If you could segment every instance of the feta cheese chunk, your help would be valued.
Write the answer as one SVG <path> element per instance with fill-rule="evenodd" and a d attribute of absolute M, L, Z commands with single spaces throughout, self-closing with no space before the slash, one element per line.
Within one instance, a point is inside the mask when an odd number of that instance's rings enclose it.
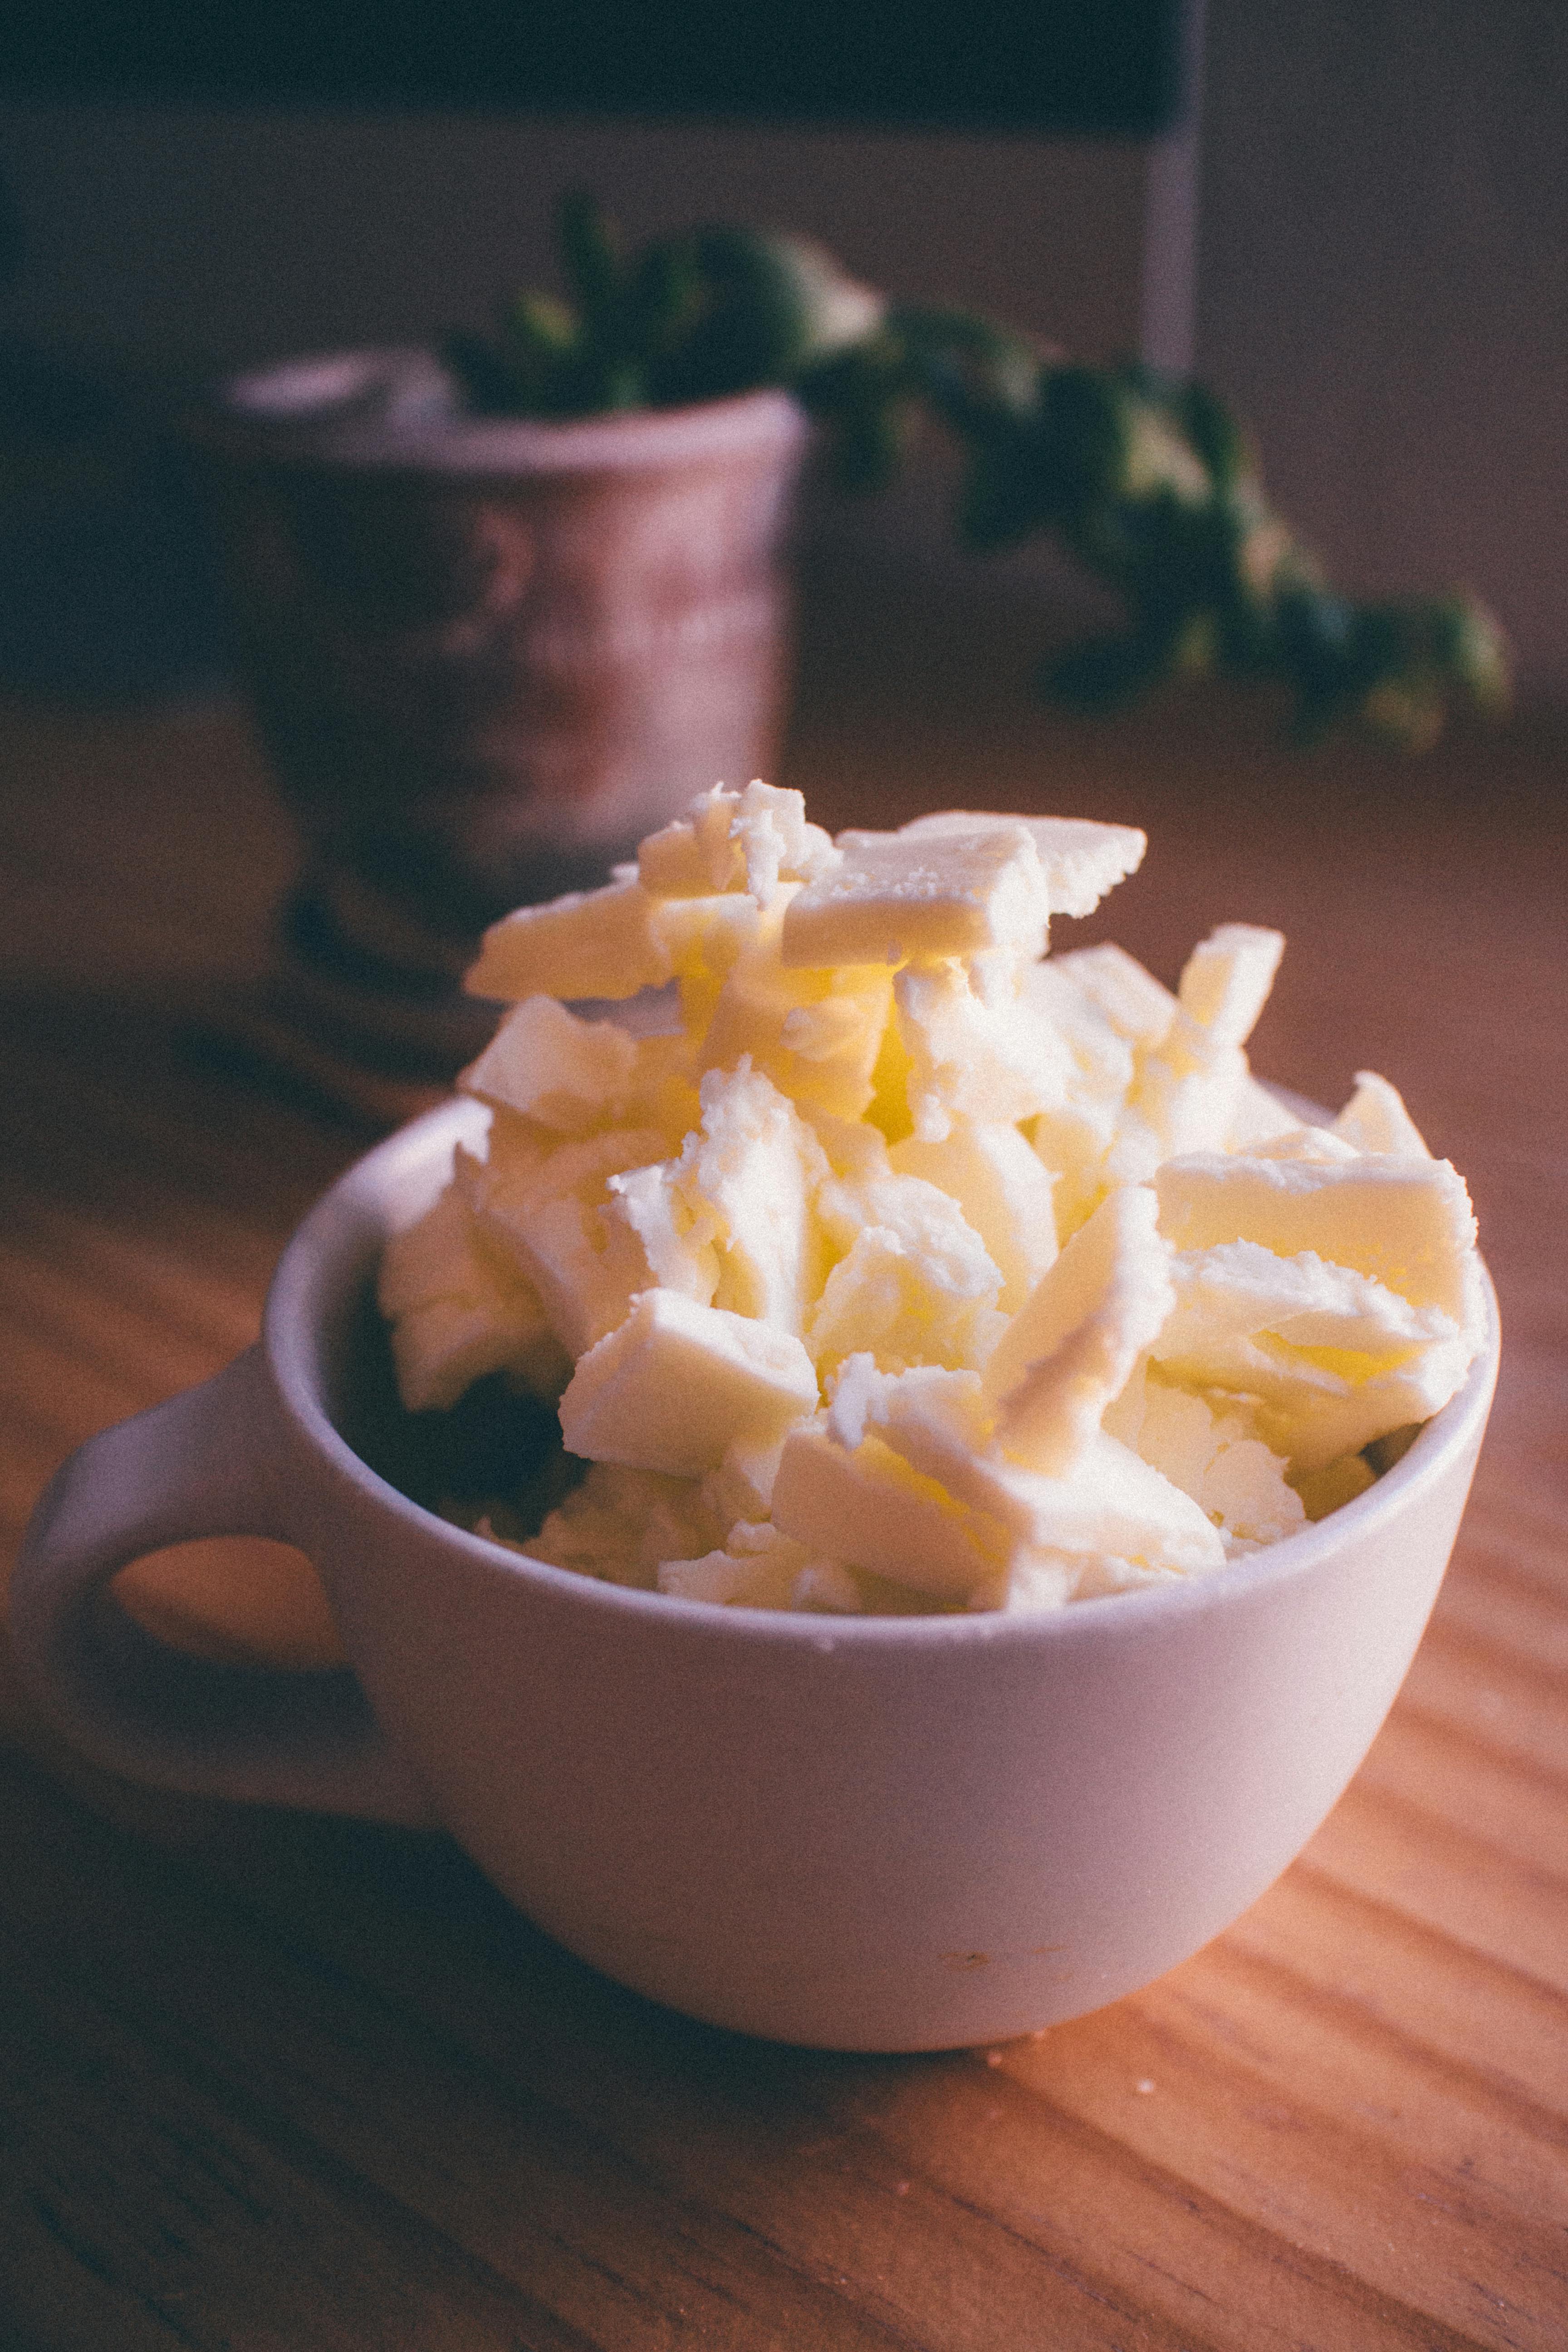
<path fill-rule="evenodd" d="M 569 894 L 546 904 L 521 908 L 486 929 L 478 958 L 465 977 L 464 987 L 469 994 L 514 1003 L 542 993 L 561 999 L 625 1000 L 671 978 L 669 957 L 652 929 L 653 901 L 635 880 L 623 877 L 596 891 Z"/>
<path fill-rule="evenodd" d="M 638 849 L 637 872 L 642 887 L 656 898 L 684 898 L 745 890 L 760 908 L 768 905 L 782 880 L 809 881 L 831 870 L 839 858 L 828 834 L 805 820 L 803 795 L 754 780 L 740 793 L 719 785 L 695 799 L 687 815 L 647 838 Z"/>
<path fill-rule="evenodd" d="M 1003 1276 L 997 1305 L 1005 1315 L 1017 1312 L 1058 1254 L 1052 1178 L 1016 1127 L 1004 1122 L 960 1121 L 941 1142 L 911 1136 L 893 1147 L 889 1158 L 893 1171 L 922 1179 L 955 1200 Z"/>
<path fill-rule="evenodd" d="M 1436 1306 L 1462 1326 L 1473 1307 L 1472 1255 L 1476 1223 L 1464 1182 L 1447 1161 L 1367 1156 L 1342 1161 L 1200 1154 L 1171 1160 L 1154 1176 L 1162 1231 L 1178 1250 L 1208 1250 L 1231 1242 L 1252 1241 L 1286 1258 L 1305 1252 L 1373 1277 L 1415 1307 Z"/>
<path fill-rule="evenodd" d="M 643 1163 L 665 1147 L 658 1130 L 622 1129 L 541 1149 L 497 1118 L 488 1162 L 459 1154 L 458 1175 L 486 1242 L 514 1266 L 536 1291 L 552 1330 L 574 1360 L 623 1318 L 632 1296 L 650 1281 L 647 1259 L 632 1233 L 606 1217 L 608 1177 L 616 1170 Z"/>
<path fill-rule="evenodd" d="M 914 1133 L 923 1140 L 940 1141 L 949 1134 L 955 1119 L 997 1124 L 1019 1122 L 1065 1101 L 1071 1074 L 1068 1050 L 1058 1030 L 1038 1021 L 1026 995 L 1005 984 L 988 989 L 985 979 L 955 961 L 912 964 L 898 973 L 894 988 L 899 1030 L 906 1058 L 904 1096 Z"/>
<path fill-rule="evenodd" d="M 1241 923 L 1222 925 L 1194 949 L 1181 975 L 1178 992 L 1179 1009 L 1204 1031 L 1212 1049 L 1245 1045 L 1269 994 L 1285 944 L 1279 932 Z"/>
<path fill-rule="evenodd" d="M 1334 1131 L 1362 1153 L 1428 1160 L 1432 1155 L 1394 1087 L 1373 1071 L 1357 1072 L 1354 1094 L 1334 1120 Z"/>
<path fill-rule="evenodd" d="M 1157 1230 L 1158 1202 L 1147 1188 L 1129 1187 L 1112 1192 L 1063 1250 L 1005 1331 L 984 1370 L 984 1392 L 995 1408 L 998 1443 L 1008 1456 L 1051 1475 L 1064 1475 L 1089 1447 L 1109 1405 L 1124 1386 L 1141 1353 L 1156 1338 L 1175 1299 L 1169 1271 L 1170 1249 Z"/>
<path fill-rule="evenodd" d="M 702 1305 L 673 1290 L 651 1289 L 634 1298 L 625 1321 L 580 1358 L 560 1406 L 566 1449 L 586 1458 L 693 1478 L 717 1466 L 735 1440 L 774 1440 L 818 1403 L 816 1376 L 801 1341 L 752 1318 Z"/>
<path fill-rule="evenodd" d="M 770 1079 L 743 1058 L 734 1071 L 708 1073 L 702 1081 L 700 1126 L 687 1137 L 679 1159 L 609 1179 L 612 1213 L 637 1234 L 658 1282 L 706 1304 L 763 1318 L 795 1335 L 821 1289 L 826 1265 L 824 1244 L 812 1213 L 813 1192 L 828 1174 L 826 1160 L 810 1128 Z"/>
<path fill-rule="evenodd" d="M 913 821 L 900 829 L 900 837 L 923 840 L 950 838 L 983 826 L 1025 825 L 1033 839 L 1046 877 L 1050 914 L 1079 918 L 1089 915 L 1110 889 L 1140 866 L 1147 846 L 1147 836 L 1136 827 L 1057 817 L 1013 817 L 953 811 L 935 814 Z"/>
<path fill-rule="evenodd" d="M 637 1043 L 626 1031 L 609 1022 L 591 1022 L 577 1017 L 551 997 L 540 994 L 517 1004 L 502 1020 L 490 1043 L 458 1079 L 459 1088 L 496 1106 L 513 1109 L 546 1127 L 566 1133 L 579 1133 L 610 1114 L 628 1090 L 637 1061 Z"/>
<path fill-rule="evenodd" d="M 837 839 L 842 862 L 806 886 L 792 901 L 784 919 L 782 954 L 786 966 L 897 965 L 917 959 L 971 956 L 996 949 L 1026 960 L 1043 953 L 1048 913 L 1046 876 L 1026 826 L 992 823 L 935 837 L 848 831 Z"/>
<path fill-rule="evenodd" d="M 1113 943 L 1107 942 L 1054 957 L 1047 969 L 1098 1011 L 1119 1036 L 1142 1047 L 1158 1046 L 1167 1035 L 1179 1006 L 1177 997 L 1131 956 Z"/>
<path fill-rule="evenodd" d="M 868 965 L 789 970 L 780 961 L 780 933 L 787 902 L 782 890 L 779 911 L 771 910 L 731 964 L 713 1004 L 700 1054 L 706 1068 L 731 1068 L 744 1055 L 800 1107 L 847 1121 L 857 1121 L 871 1102 L 874 1072 L 892 1007 L 892 974 L 887 968 Z"/>
<path fill-rule="evenodd" d="M 570 1360 L 551 1328 L 537 1291 L 519 1269 L 485 1243 L 462 1192 L 455 1181 L 447 1186 L 426 1214 L 387 1242 L 378 1274 L 378 1305 L 392 1325 L 394 1358 L 402 1400 L 410 1412 L 450 1408 L 474 1381 L 501 1370 L 542 1400 L 553 1401 L 570 1374 Z"/>
<path fill-rule="evenodd" d="M 1268 995 L 1284 943 L 1280 933 L 1251 926 L 1225 925 L 1194 949 L 1182 974 L 1174 1019 L 1158 1045 L 1143 1056 L 1105 1165 L 1113 1182 L 1147 1181 L 1161 1163 L 1175 1155 L 1224 1149 L 1243 1111 L 1249 1068 L 1243 1047 Z"/>
<path fill-rule="evenodd" d="M 1307 1515 L 1301 1497 L 1287 1481 L 1288 1461 L 1259 1440 L 1253 1414 L 1244 1403 L 1201 1394 L 1152 1376 L 1138 1384 L 1134 1434 L 1120 1418 L 1116 1433 L 1133 1444 L 1138 1454 L 1192 1498 L 1224 1534 L 1232 1556 L 1292 1533 L 1305 1524 Z"/>
<path fill-rule="evenodd" d="M 817 1211 L 829 1243 L 846 1252 L 830 1271 L 806 1329 L 806 1346 L 824 1377 L 852 1353 L 867 1353 L 886 1370 L 923 1362 L 957 1368 L 976 1366 L 989 1353 L 1003 1322 L 995 1309 L 1002 1279 L 982 1240 L 947 1193 L 910 1174 L 891 1174 L 862 1184 L 829 1181 L 817 1192 Z"/>
<path fill-rule="evenodd" d="M 706 1550 L 719 1539 L 719 1530 L 695 1481 L 597 1461 L 590 1465 L 585 1476 L 546 1517 L 536 1537 L 510 1547 L 545 1563 L 625 1586 L 653 1591 L 663 1561 Z"/>
<path fill-rule="evenodd" d="M 1098 1433 L 1068 1477 L 1047 1476 L 964 1444 L 965 1406 L 934 1390 L 940 1376 L 923 1370 L 886 1385 L 895 1391 L 920 1383 L 926 1392 L 901 1412 L 902 1398 L 883 1399 L 857 1445 L 842 1444 L 830 1412 L 793 1432 L 785 1442 L 774 1492 L 773 1522 L 808 1546 L 832 1544 L 842 1561 L 942 1598 L 978 1607 L 1005 1606 L 1011 1581 L 1046 1565 L 1054 1570 L 1053 1599 L 1069 1599 L 1086 1579 L 1090 1590 L 1116 1589 L 1121 1566 L 1169 1575 L 1200 1572 L 1224 1564 L 1224 1542 L 1199 1507 L 1118 1441 Z M 1035 1605 L 1050 1605 L 1043 1590 L 1036 1588 Z"/>

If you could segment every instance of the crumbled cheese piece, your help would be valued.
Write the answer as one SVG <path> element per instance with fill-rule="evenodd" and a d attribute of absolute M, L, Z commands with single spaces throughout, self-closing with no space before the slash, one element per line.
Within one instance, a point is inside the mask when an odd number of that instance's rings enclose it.
<path fill-rule="evenodd" d="M 1178 998 L 1125 950 L 1109 941 L 1053 958 L 1048 970 L 1100 1012 L 1118 1035 L 1141 1047 L 1157 1046 L 1167 1034 L 1177 1011 Z"/>
<path fill-rule="evenodd" d="M 465 977 L 465 989 L 476 996 L 516 1003 L 542 993 L 562 999 L 624 1000 L 671 979 L 670 959 L 651 927 L 652 901 L 636 881 L 624 877 L 597 891 L 570 894 L 545 905 L 521 908 L 486 930 L 478 959 Z"/>
<path fill-rule="evenodd" d="M 459 1076 L 458 1087 L 496 1106 L 511 1108 L 546 1127 L 566 1133 L 579 1133 L 608 1116 L 629 1087 L 637 1059 L 636 1041 L 612 1022 L 590 1022 L 577 1017 L 549 995 L 535 995 L 516 1005 L 502 1020 L 488 1047 Z"/>
<path fill-rule="evenodd" d="M 759 907 L 767 906 L 783 880 L 811 881 L 832 870 L 839 857 L 828 835 L 805 820 L 803 795 L 755 780 L 739 793 L 720 785 L 695 799 L 687 815 L 646 839 L 639 849 L 637 873 L 644 889 L 657 898 L 685 898 L 746 890 Z"/>
<path fill-rule="evenodd" d="M 821 1288 L 826 1267 L 823 1241 L 812 1213 L 812 1193 L 828 1174 L 827 1161 L 811 1129 L 770 1079 L 743 1058 L 732 1072 L 710 1072 L 702 1081 L 700 1126 L 689 1134 L 678 1159 L 610 1179 L 611 1213 L 637 1233 L 657 1281 L 701 1302 L 768 1320 L 790 1334 L 798 1334 Z"/>
<path fill-rule="evenodd" d="M 621 1320 L 634 1293 L 648 1285 L 649 1272 L 643 1251 L 629 1230 L 605 1216 L 611 1173 L 644 1163 L 665 1147 L 658 1130 L 616 1129 L 541 1151 L 497 1118 L 488 1162 L 459 1154 L 457 1178 L 471 1205 L 477 1225 L 491 1246 L 519 1269 L 536 1290 L 551 1329 L 574 1360 Z"/>
<path fill-rule="evenodd" d="M 1175 1299 L 1168 1268 L 1170 1250 L 1157 1230 L 1158 1202 L 1147 1188 L 1129 1187 L 1112 1192 L 1066 1246 L 1005 1331 L 984 1370 L 985 1393 L 995 1408 L 999 1444 L 1009 1456 L 1044 1473 L 1064 1475 L 1087 1449 L 1109 1405 L 1124 1386 L 1141 1353 L 1156 1338 Z"/>
<path fill-rule="evenodd" d="M 1386 1080 L 1372 1071 L 1356 1073 L 1355 1092 L 1334 1121 L 1334 1131 L 1362 1153 L 1426 1160 L 1432 1155 L 1396 1089 Z"/>
<path fill-rule="evenodd" d="M 1005 1314 L 1015 1314 L 1058 1255 L 1052 1179 L 1017 1128 L 1006 1122 L 962 1120 L 940 1142 L 911 1136 L 894 1146 L 889 1157 L 893 1171 L 922 1179 L 954 1199 L 1003 1276 L 997 1305 Z"/>
<path fill-rule="evenodd" d="M 923 1362 L 959 1367 L 976 1365 L 988 1354 L 1002 1325 L 996 1307 L 1001 1273 L 954 1200 L 913 1174 L 891 1174 L 863 1184 L 829 1181 L 819 1188 L 816 1210 L 828 1243 L 845 1253 L 833 1266 L 805 1331 L 807 1348 L 824 1377 L 852 1353 L 866 1352 L 887 1370 Z"/>
<path fill-rule="evenodd" d="M 606 1581 L 649 1590 L 656 1589 L 658 1570 L 664 1560 L 702 1552 L 720 1540 L 721 1533 L 694 1480 L 606 1463 L 592 1463 L 583 1481 L 547 1517 L 537 1536 L 511 1547 L 532 1558 Z"/>
<path fill-rule="evenodd" d="M 989 1589 L 1005 1578 L 1012 1547 L 1001 1524 L 959 1504 L 934 1480 L 921 1475 L 880 1441 L 869 1436 L 851 1452 L 834 1438 L 824 1417 L 791 1432 L 784 1444 L 773 1492 L 773 1523 L 809 1549 L 947 1601 L 964 1602 L 976 1589 Z"/>
<path fill-rule="evenodd" d="M 1105 1164 L 1115 1182 L 1147 1181 L 1160 1165 L 1173 1156 L 1225 1149 L 1241 1108 L 1249 1070 L 1243 1047 L 1265 1000 L 1284 944 L 1280 933 L 1247 925 L 1225 925 L 1194 950 L 1182 973 L 1175 1015 L 1161 1044 L 1144 1055 Z"/>
<path fill-rule="evenodd" d="M 1138 1386 L 1136 1434 L 1128 1438 L 1141 1456 L 1189 1496 L 1224 1533 L 1233 1554 L 1284 1537 L 1306 1523 L 1301 1497 L 1285 1480 L 1289 1463 L 1259 1440 L 1250 1411 L 1235 1402 L 1199 1393 L 1149 1377 Z"/>
<path fill-rule="evenodd" d="M 956 1120 L 1016 1124 L 1064 1101 L 1071 1070 L 1068 1051 L 1058 1032 L 1035 1019 L 1027 997 L 1005 989 L 990 996 L 963 963 L 948 961 L 913 964 L 900 971 L 895 983 L 898 1024 L 907 1060 L 904 1091 L 913 1132 L 924 1140 L 942 1140 Z"/>
<path fill-rule="evenodd" d="M 897 965 L 912 960 L 973 955 L 998 949 L 1023 959 L 1043 952 L 1048 910 L 1046 878 L 1031 835 L 1025 825 L 984 824 L 936 839 L 853 831 L 838 837 L 841 863 L 805 887 L 792 901 L 784 918 L 783 959 L 788 966 Z"/>
<path fill-rule="evenodd" d="M 1202 1154 L 1171 1160 L 1155 1175 L 1162 1229 L 1178 1250 L 1208 1249 L 1240 1240 L 1258 1242 L 1282 1257 L 1306 1252 L 1373 1277 L 1415 1306 L 1436 1306 L 1462 1324 L 1473 1301 L 1469 1276 L 1476 1224 L 1465 1184 L 1448 1162 L 1363 1156 L 1345 1162 Z"/>
<path fill-rule="evenodd" d="M 921 817 L 900 829 L 900 838 L 942 839 L 970 832 L 978 827 L 1024 825 L 1033 839 L 1046 877 L 1050 913 L 1079 918 L 1089 915 L 1110 888 L 1139 867 L 1147 847 L 1147 837 L 1140 829 L 1087 820 L 1053 817 L 1013 817 L 953 811 Z"/>
<path fill-rule="evenodd" d="M 817 1406 L 816 1373 L 800 1340 L 753 1318 L 701 1305 L 678 1292 L 653 1288 L 634 1297 L 626 1320 L 581 1357 L 561 1402 L 562 1428 L 568 1450 L 582 1457 L 694 1477 L 717 1466 L 737 1438 L 765 1444 Z"/>
<path fill-rule="evenodd" d="M 813 1558 L 805 1548 L 768 1523 L 732 1526 L 723 1546 L 695 1560 L 668 1560 L 659 1566 L 658 1580 L 659 1591 L 726 1605 L 811 1611 L 825 1613 L 862 1613 L 865 1604 L 857 1578 L 838 1562 Z"/>
<path fill-rule="evenodd" d="M 571 1361 L 550 1328 L 537 1292 L 517 1267 L 485 1244 L 461 1192 L 450 1185 L 420 1219 L 387 1242 L 378 1273 L 378 1304 L 392 1323 L 395 1361 L 403 1400 L 410 1411 L 448 1408 L 476 1380 L 501 1370 L 543 1400 L 553 1400 L 570 1375 Z"/>
<path fill-rule="evenodd" d="M 1203 1031 L 1213 1048 L 1245 1045 L 1268 997 L 1283 951 L 1284 939 L 1278 931 L 1244 924 L 1222 925 L 1194 950 L 1182 972 L 1177 996 L 1180 1009 Z"/>
<path fill-rule="evenodd" d="M 780 961 L 780 936 L 790 893 L 798 886 L 786 886 L 778 894 L 781 904 L 768 914 L 731 966 L 711 1009 L 700 1053 L 705 1068 L 731 1068 L 744 1054 L 804 1110 L 815 1109 L 848 1122 L 858 1120 L 872 1098 L 874 1069 L 892 1009 L 892 973 L 883 966 L 789 970 Z"/>

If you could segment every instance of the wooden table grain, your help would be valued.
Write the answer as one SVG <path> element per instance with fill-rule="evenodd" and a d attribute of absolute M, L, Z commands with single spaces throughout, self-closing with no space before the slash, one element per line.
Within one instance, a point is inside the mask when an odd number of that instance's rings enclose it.
<path fill-rule="evenodd" d="M 1252 707 L 1174 704 L 1110 727 L 1043 713 L 1025 691 L 1028 635 L 1005 600 L 959 610 L 878 583 L 877 661 L 847 655 L 870 590 L 854 581 L 817 605 L 788 773 L 830 824 L 948 804 L 1048 808 L 1147 824 L 1149 864 L 1079 936 L 1117 936 L 1166 976 L 1214 920 L 1278 922 L 1292 942 L 1255 1049 L 1258 1067 L 1318 1098 L 1342 1099 L 1357 1066 L 1384 1068 L 1471 1181 L 1503 1307 L 1506 1359 L 1494 1423 L 1455 1562 L 1405 1694 L 1349 1792 L 1298 1864 L 1229 1932 L 1146 1992 L 1030 2040 L 942 2057 L 858 2059 L 771 2048 L 686 2023 L 597 1979 L 517 1916 L 442 1839 L 153 1796 L 82 1766 L 34 1719 L 12 1681 L 0 1696 L 0 2345 L 8 2352 L 658 2352 L 688 2345 L 728 2352 L 1155 2352 L 1568 2346 L 1568 992 L 1564 844 L 1568 728 L 1539 716 L 1412 765 L 1364 752 L 1288 756 Z M 12 1549 L 46 1475 L 80 1437 L 210 1371 L 252 1338 L 269 1267 L 298 1214 L 367 1139 L 370 1121 L 225 1049 L 221 1005 L 266 964 L 268 913 L 292 855 L 237 709 L 216 705 L 126 713 L 0 708 L 0 1511 Z"/>

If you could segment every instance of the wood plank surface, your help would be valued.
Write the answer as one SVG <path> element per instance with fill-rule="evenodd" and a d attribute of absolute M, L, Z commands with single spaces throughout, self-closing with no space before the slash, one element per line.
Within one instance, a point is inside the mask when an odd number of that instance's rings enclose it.
<path fill-rule="evenodd" d="M 78 1763 L 5 1684 L 0 1712 L 0 2345 L 5 2352 L 657 2352 L 690 2344 L 729 2352 L 1110 2352 L 1568 2347 L 1568 925 L 1564 919 L 1568 730 L 1539 715 L 1413 765 L 1364 751 L 1286 755 L 1262 709 L 1175 701 L 1112 726 L 1042 712 L 1026 693 L 1031 616 L 1001 594 L 964 604 L 847 572 L 816 596 L 788 772 L 826 823 L 889 820 L 933 805 L 1047 808 L 1147 824 L 1147 868 L 1074 937 L 1116 936 L 1167 978 L 1214 920 L 1278 922 L 1292 942 L 1254 1053 L 1266 1075 L 1337 1102 L 1361 1066 L 1384 1069 L 1471 1182 L 1503 1307 L 1506 1361 L 1492 1429 L 1454 1566 L 1407 1687 L 1353 1786 L 1297 1865 L 1222 1938 L 1140 1996 L 1019 2043 L 933 2059 L 855 2059 L 765 2047 L 684 2022 L 603 1981 L 518 1917 L 442 1839 L 153 1796 Z M 213 1041 L 224 992 L 256 979 L 292 852 L 238 711 L 218 705 L 124 713 L 0 709 L 0 1521 L 12 1549 L 41 1483 L 80 1437 L 214 1370 L 253 1337 L 270 1264 L 302 1209 L 369 1139 L 366 1114 L 272 1080 Z"/>

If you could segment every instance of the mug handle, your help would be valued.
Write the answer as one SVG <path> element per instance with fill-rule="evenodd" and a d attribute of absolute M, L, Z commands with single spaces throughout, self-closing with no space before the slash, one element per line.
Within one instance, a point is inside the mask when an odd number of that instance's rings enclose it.
<path fill-rule="evenodd" d="M 258 1344 L 206 1381 L 87 1441 L 61 1466 L 34 1512 L 14 1574 L 10 1601 L 11 1638 L 19 1666 L 50 1721 L 91 1760 L 138 1780 L 183 1792 L 356 1815 L 416 1827 L 435 1822 L 427 1790 L 390 1746 L 352 1671 L 289 1672 L 214 1664 L 180 1654 L 149 1634 L 121 1609 L 108 1588 L 117 1570 L 148 1551 L 196 1538 L 244 1535 L 302 1543 L 291 1500 L 302 1482 L 267 1362 Z"/>

